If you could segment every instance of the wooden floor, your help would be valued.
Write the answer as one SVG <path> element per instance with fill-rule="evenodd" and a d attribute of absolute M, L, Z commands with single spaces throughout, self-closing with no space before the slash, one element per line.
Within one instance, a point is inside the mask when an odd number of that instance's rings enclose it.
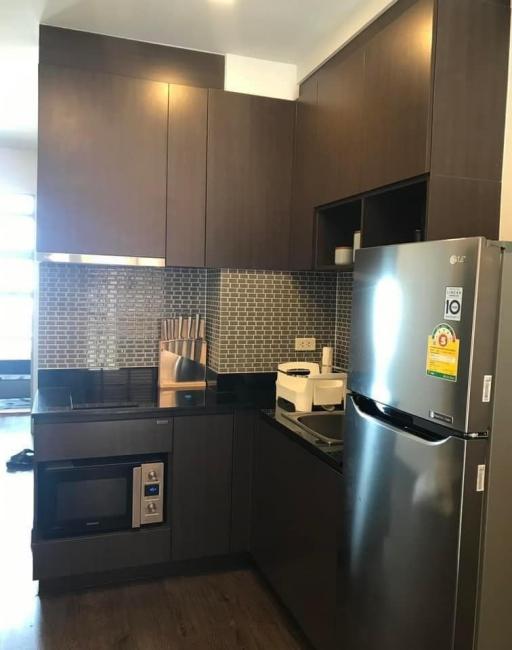
<path fill-rule="evenodd" d="M 30 534 L 32 511 L 32 475 L 24 473 L 8 474 L 5 470 L 5 460 L 12 454 L 32 444 L 27 417 L 0 417 L 0 602 L 0 650 L 95 650 L 112 649 L 157 650 L 310 650 L 308 646 L 256 575 L 248 569 L 200 576 L 174 578 L 78 593 L 39 598 L 36 585 L 31 579 Z"/>

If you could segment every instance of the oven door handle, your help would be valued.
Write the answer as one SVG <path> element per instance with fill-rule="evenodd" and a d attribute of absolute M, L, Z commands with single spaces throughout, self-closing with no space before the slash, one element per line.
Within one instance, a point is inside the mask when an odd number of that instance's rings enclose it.
<path fill-rule="evenodd" d="M 133 468 L 132 497 L 132 528 L 139 528 L 141 525 L 141 494 L 142 472 L 142 468 L 139 466 Z"/>

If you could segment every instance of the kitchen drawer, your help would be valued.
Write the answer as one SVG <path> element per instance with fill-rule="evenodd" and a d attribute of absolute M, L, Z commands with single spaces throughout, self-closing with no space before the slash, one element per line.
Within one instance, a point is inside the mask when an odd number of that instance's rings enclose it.
<path fill-rule="evenodd" d="M 52 424 L 34 424 L 34 446 L 36 462 L 105 457 L 168 452 L 172 451 L 173 429 L 173 418 L 168 418 L 125 420 Z"/>
<path fill-rule="evenodd" d="M 40 580 L 82 575 L 131 567 L 143 566 L 168 562 L 170 560 L 171 532 L 169 527 L 156 527 L 151 529 L 112 533 L 56 540 L 34 541 L 32 545 L 33 557 L 33 577 Z"/>

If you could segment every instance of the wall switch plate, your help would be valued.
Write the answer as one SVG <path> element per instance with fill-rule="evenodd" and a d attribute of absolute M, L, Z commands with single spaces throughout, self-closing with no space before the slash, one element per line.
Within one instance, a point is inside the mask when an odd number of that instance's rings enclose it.
<path fill-rule="evenodd" d="M 314 351 L 316 348 L 316 338 L 311 337 L 309 338 L 295 338 L 295 351 Z"/>

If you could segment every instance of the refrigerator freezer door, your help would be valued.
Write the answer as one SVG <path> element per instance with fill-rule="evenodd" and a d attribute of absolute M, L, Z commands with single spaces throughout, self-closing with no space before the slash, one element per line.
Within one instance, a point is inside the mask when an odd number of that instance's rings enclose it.
<path fill-rule="evenodd" d="M 478 464 L 485 462 L 487 440 L 467 440 L 453 436 L 433 441 L 407 432 L 361 412 L 349 397 L 346 419 L 344 450 L 345 495 L 339 568 L 339 627 L 340 646 L 347 650 L 450 650 L 472 647 L 478 568 L 479 529 L 483 500 L 482 493 L 476 491 Z"/>
<path fill-rule="evenodd" d="M 489 429 L 491 417 L 492 381 L 502 252 L 499 247 L 482 238 L 469 238 L 364 249 L 357 252 L 354 277 L 349 387 L 352 391 L 410 414 L 465 432 L 482 432 Z"/>

